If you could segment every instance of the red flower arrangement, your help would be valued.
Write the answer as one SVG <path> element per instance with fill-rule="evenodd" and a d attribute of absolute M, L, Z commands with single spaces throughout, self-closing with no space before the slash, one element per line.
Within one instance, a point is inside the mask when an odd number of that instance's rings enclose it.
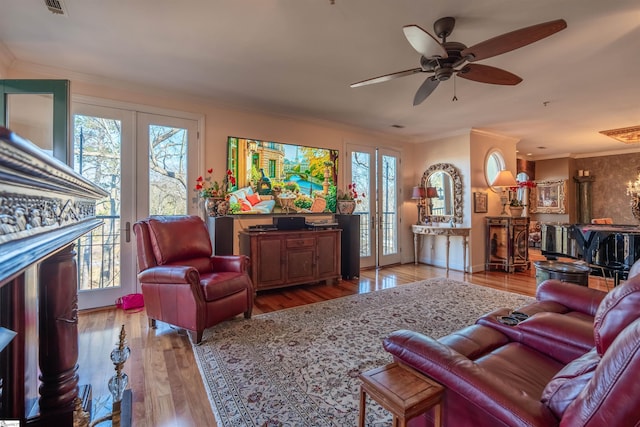
<path fill-rule="evenodd" d="M 230 188 L 236 184 L 236 180 L 231 170 L 227 170 L 226 175 L 220 183 L 218 181 L 214 181 L 211 176 L 213 172 L 213 168 L 207 170 L 207 178 L 200 176 L 197 178 L 194 190 L 198 193 L 199 196 L 203 198 L 222 197 L 226 197 Z"/>
<path fill-rule="evenodd" d="M 517 182 L 517 186 L 512 187 L 508 187 L 510 191 L 515 192 L 519 189 L 522 188 L 528 188 L 530 189 L 536 187 L 536 183 L 533 181 L 528 180 L 526 181 L 521 181 Z M 522 207 L 527 206 L 522 202 L 516 197 L 515 197 L 510 200 L 510 206 L 515 207 Z"/>

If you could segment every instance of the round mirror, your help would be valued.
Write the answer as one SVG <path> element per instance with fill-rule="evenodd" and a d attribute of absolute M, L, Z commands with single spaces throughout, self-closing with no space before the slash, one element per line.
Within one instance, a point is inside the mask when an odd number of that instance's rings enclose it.
<path fill-rule="evenodd" d="M 430 166 L 424 173 L 422 178 L 421 185 L 425 187 L 426 201 L 425 217 L 431 222 L 447 222 L 462 223 L 462 185 L 460 176 L 453 165 L 445 163 L 441 163 Z"/>

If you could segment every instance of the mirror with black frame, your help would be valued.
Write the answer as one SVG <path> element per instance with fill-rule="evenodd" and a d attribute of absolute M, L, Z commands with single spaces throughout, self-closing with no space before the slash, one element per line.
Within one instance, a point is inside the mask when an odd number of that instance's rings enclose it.
<path fill-rule="evenodd" d="M 448 222 L 452 224 L 461 224 L 463 219 L 462 200 L 462 186 L 461 177 L 457 169 L 453 165 L 446 163 L 439 163 L 431 166 L 424 172 L 421 181 L 421 186 L 425 188 L 426 200 L 426 207 L 424 216 L 420 221 L 429 223 L 434 222 Z"/>

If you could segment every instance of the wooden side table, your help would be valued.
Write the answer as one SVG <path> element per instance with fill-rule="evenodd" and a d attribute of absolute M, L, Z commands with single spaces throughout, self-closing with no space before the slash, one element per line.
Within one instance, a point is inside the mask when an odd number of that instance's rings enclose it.
<path fill-rule="evenodd" d="M 393 414 L 393 426 L 405 427 L 407 421 L 434 408 L 434 427 L 441 427 L 441 400 L 444 387 L 427 377 L 404 365 L 394 362 L 384 366 L 359 374 L 361 382 L 359 427 L 364 427 L 366 407 L 366 393 L 382 406 Z"/>

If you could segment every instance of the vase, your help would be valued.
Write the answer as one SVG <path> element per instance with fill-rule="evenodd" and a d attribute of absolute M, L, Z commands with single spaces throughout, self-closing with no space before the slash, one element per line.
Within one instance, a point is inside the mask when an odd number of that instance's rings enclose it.
<path fill-rule="evenodd" d="M 354 211 L 356 206 L 356 201 L 354 200 L 337 200 L 337 213 L 342 214 L 346 214 L 348 215 L 353 214 Z"/>
<path fill-rule="evenodd" d="M 511 206 L 509 209 L 512 217 L 521 217 L 524 207 L 520 206 L 519 207 Z"/>
<path fill-rule="evenodd" d="M 229 209 L 229 202 L 225 198 L 221 197 L 214 197 L 210 198 L 205 198 L 205 211 L 208 216 L 224 216 L 228 213 Z"/>

